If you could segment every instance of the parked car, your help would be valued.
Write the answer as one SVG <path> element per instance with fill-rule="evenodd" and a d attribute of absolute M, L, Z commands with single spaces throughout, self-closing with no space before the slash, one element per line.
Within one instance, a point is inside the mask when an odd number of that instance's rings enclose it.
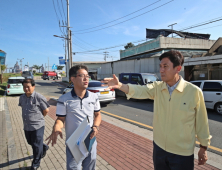
<path fill-rule="evenodd" d="M 23 82 L 25 78 L 23 77 L 9 77 L 8 79 L 7 86 L 6 91 L 7 89 L 7 95 L 19 94 L 23 94 L 24 93 L 22 83 Z"/>
<path fill-rule="evenodd" d="M 23 71 L 22 73 L 22 77 L 29 78 L 29 79 L 33 79 L 33 75 L 31 71 Z"/>
<path fill-rule="evenodd" d="M 147 85 L 145 84 L 151 83 L 155 81 L 159 81 L 159 79 L 156 74 L 148 73 L 121 73 L 119 76 L 119 80 L 121 83 L 128 84 L 128 83 L 132 84 Z M 119 96 L 124 96 L 124 97 L 126 96 L 125 93 L 117 89 L 114 91 L 116 91 L 116 95 Z"/>
<path fill-rule="evenodd" d="M 45 71 L 42 76 L 43 81 L 44 80 L 49 79 L 47 80 L 52 79 L 53 79 L 53 80 L 61 78 L 61 74 L 56 72 L 50 71 Z"/>
<path fill-rule="evenodd" d="M 99 99 L 100 103 L 109 103 L 114 101 L 115 99 L 115 91 L 113 89 L 106 91 L 103 90 L 107 88 L 107 86 L 102 86 L 103 83 L 99 82 L 101 81 L 92 80 L 88 82 L 90 83 L 89 84 L 87 90 L 89 91 L 97 94 Z M 63 94 L 70 92 L 73 88 L 74 87 L 73 84 L 71 84 L 64 89 Z"/>
<path fill-rule="evenodd" d="M 191 81 L 191 83 L 199 87 L 203 92 L 206 108 L 213 109 L 219 114 L 222 114 L 222 80 L 199 80 L 195 81 Z"/>

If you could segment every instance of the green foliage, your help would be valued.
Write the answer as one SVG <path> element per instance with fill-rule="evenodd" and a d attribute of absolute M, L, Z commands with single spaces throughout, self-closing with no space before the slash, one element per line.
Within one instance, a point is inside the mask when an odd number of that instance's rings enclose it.
<path fill-rule="evenodd" d="M 37 73 L 36 72 L 36 70 L 33 70 L 33 74 Z"/>
<path fill-rule="evenodd" d="M 130 42 L 129 44 L 128 42 L 126 46 L 123 47 L 126 49 L 136 46 L 134 44 Z"/>
<path fill-rule="evenodd" d="M 57 70 L 62 70 L 64 66 L 58 66 L 57 64 Z"/>
<path fill-rule="evenodd" d="M 1 70 L 2 72 L 8 67 L 6 65 L 1 65 Z"/>
<path fill-rule="evenodd" d="M 43 67 L 38 65 L 33 65 L 32 67 L 38 70 L 39 70 L 40 73 L 40 69 Z M 34 71 L 33 72 L 34 74 Z"/>
<path fill-rule="evenodd" d="M 0 96 L 1 98 L 4 94 L 6 89 L 7 83 L 5 82 L 1 84 L 0 85 Z"/>

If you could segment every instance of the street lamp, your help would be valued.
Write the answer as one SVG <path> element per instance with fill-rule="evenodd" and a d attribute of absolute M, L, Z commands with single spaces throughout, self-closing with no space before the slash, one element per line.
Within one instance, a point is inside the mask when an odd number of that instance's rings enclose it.
<path fill-rule="evenodd" d="M 68 74 L 69 70 L 72 66 L 72 54 L 71 50 L 72 52 L 71 47 L 71 39 L 70 39 L 67 37 L 55 35 L 52 36 L 65 39 L 65 55 L 66 69 L 66 77 L 68 77 Z M 66 44 L 68 47 L 68 56 L 66 59 Z"/>

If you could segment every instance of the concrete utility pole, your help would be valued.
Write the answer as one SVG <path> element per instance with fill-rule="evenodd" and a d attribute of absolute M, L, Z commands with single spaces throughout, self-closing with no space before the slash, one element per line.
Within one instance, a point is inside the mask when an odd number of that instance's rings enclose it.
<path fill-rule="evenodd" d="M 105 62 L 107 57 L 108 57 L 108 53 L 110 53 L 105 51 L 104 54 L 104 58 Z"/>
<path fill-rule="evenodd" d="M 168 26 L 169 28 L 171 25 L 171 30 L 173 31 L 173 25 L 176 25 L 178 23 L 175 23 Z M 172 39 L 173 37 L 173 32 L 172 33 Z"/>
<path fill-rule="evenodd" d="M 70 68 L 71 68 L 73 64 L 72 63 L 72 54 L 73 56 L 72 49 L 72 38 L 71 29 L 70 31 Z"/>
<path fill-rule="evenodd" d="M 49 56 L 48 58 L 48 72 L 49 70 Z"/>
<path fill-rule="evenodd" d="M 70 49 L 70 30 L 69 15 L 69 0 L 67 0 L 67 40 L 68 44 L 67 42 L 68 52 L 68 63 L 67 61 L 68 65 L 67 63 L 68 69 L 68 71 L 71 67 L 71 63 L 70 65 L 71 61 L 70 63 L 71 55 L 72 55 Z M 68 75 L 67 76 L 68 78 Z"/>

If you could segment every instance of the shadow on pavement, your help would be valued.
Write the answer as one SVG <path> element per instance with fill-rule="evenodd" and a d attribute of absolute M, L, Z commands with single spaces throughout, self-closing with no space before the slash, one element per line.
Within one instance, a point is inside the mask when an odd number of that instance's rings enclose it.
<path fill-rule="evenodd" d="M 48 102 L 50 105 L 55 106 L 56 106 L 57 102 L 55 100 L 51 99 L 49 99 Z"/>
<path fill-rule="evenodd" d="M 147 100 L 132 99 L 128 100 L 124 97 L 117 97 L 115 101 L 111 103 L 106 105 L 104 104 L 102 105 L 101 103 L 101 107 L 115 107 L 117 105 L 123 105 L 125 106 L 134 108 L 147 111 L 153 112 L 153 100 L 145 99 Z"/>
<path fill-rule="evenodd" d="M 33 159 L 33 154 L 32 156 L 28 156 L 20 159 L 15 160 L 0 164 L 0 168 L 3 168 L 13 164 L 21 162 L 26 160 Z M 20 170 L 20 168 L 16 168 L 14 169 L 9 169 L 12 170 L 18 170 L 16 169 Z"/>

